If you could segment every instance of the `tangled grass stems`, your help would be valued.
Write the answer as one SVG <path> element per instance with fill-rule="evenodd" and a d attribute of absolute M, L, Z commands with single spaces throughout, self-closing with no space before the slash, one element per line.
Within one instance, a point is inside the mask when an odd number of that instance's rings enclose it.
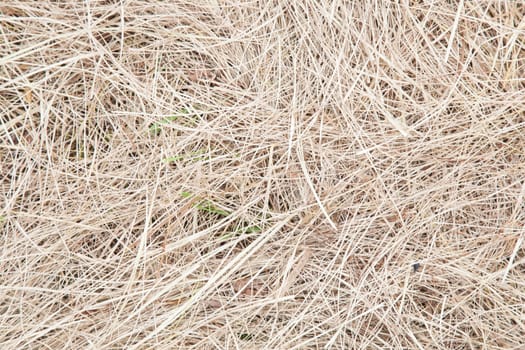
<path fill-rule="evenodd" d="M 521 1 L 255 1 L 50 1 L 7 0 L 0 3 L 0 349 L 519 349 L 523 346 L 525 303 L 524 199 L 525 191 L 525 4 Z"/>

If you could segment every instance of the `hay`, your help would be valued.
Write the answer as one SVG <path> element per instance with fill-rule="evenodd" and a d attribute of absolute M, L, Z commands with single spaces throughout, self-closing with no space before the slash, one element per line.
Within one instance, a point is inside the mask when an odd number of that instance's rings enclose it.
<path fill-rule="evenodd" d="M 525 333 L 525 181 L 525 3 L 521 1 L 242 1 L 6 1 L 0 3 L 0 349 L 518 349 Z"/>

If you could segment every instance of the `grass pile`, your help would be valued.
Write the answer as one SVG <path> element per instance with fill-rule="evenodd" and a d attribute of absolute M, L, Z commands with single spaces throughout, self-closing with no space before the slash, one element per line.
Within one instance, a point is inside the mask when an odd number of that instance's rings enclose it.
<path fill-rule="evenodd" d="M 6 0 L 0 4 L 0 349 L 517 349 L 523 347 L 525 330 L 525 3 L 521 1 L 380 1 L 232 1 L 216 0 L 194 1 L 54 1 Z"/>

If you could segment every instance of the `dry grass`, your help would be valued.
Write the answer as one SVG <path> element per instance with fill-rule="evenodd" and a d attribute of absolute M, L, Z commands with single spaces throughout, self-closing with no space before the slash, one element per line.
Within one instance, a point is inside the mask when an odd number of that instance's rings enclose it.
<path fill-rule="evenodd" d="M 2 0 L 0 7 L 0 349 L 523 349 L 525 329 L 525 3 L 519 0 L 497 1 L 241 1 L 28 1 Z"/>

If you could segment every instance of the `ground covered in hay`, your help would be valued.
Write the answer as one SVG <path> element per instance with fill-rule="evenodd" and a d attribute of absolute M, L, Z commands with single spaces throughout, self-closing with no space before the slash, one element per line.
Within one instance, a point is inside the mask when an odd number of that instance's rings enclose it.
<path fill-rule="evenodd" d="M 0 7 L 0 349 L 523 349 L 525 328 L 525 2 L 518 0 L 484 1 L 407 0 L 333 1 L 238 0 L 168 1 L 55 1 L 3 0 Z"/>

